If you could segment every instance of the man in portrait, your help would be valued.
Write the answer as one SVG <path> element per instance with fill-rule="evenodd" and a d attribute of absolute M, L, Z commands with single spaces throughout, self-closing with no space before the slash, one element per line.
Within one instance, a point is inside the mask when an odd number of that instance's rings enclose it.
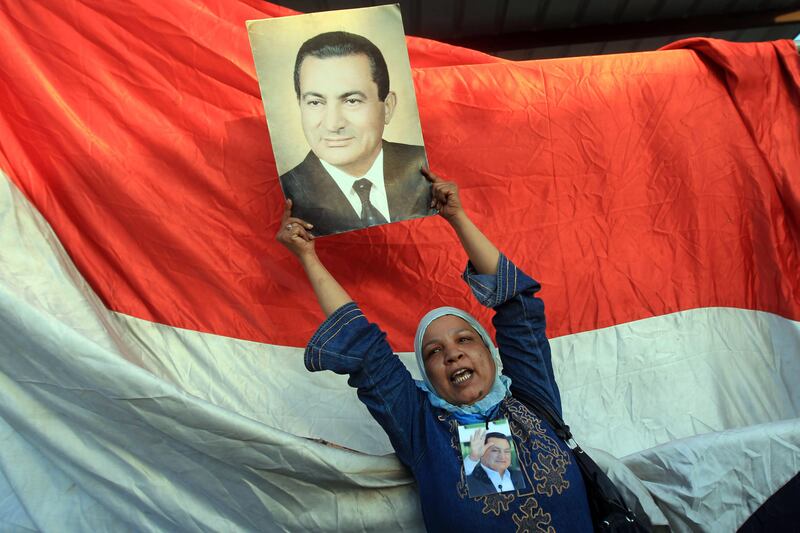
<path fill-rule="evenodd" d="M 512 444 L 510 437 L 498 432 L 488 432 L 482 440 L 482 445 L 473 445 L 470 450 L 470 454 L 464 458 L 464 464 L 469 494 L 472 497 L 482 496 L 488 494 L 517 490 L 525 487 L 523 477 L 519 469 L 511 468 L 512 450 Z"/>
<path fill-rule="evenodd" d="M 390 142 L 383 139 L 384 128 L 391 120 L 397 104 L 397 95 L 390 90 L 388 69 L 380 50 L 363 36 L 341 31 L 321 33 L 303 43 L 296 56 L 294 72 L 294 86 L 299 106 L 303 132 L 311 149 L 303 161 L 279 177 L 285 196 L 293 201 L 292 216 L 301 218 L 314 225 L 313 234 L 323 235 L 423 216 L 430 214 L 430 186 L 419 170 L 426 162 L 424 147 Z"/>

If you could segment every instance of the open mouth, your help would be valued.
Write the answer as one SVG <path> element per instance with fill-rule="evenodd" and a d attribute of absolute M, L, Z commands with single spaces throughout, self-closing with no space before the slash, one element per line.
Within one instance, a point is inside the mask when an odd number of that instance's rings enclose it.
<path fill-rule="evenodd" d="M 456 385 L 460 385 L 470 380 L 473 375 L 473 371 L 469 369 L 463 368 L 465 369 L 460 369 L 453 373 L 450 377 L 450 382 Z"/>

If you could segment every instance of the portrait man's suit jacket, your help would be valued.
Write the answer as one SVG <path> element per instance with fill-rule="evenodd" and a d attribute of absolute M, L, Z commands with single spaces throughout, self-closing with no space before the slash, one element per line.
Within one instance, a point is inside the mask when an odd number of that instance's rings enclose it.
<path fill-rule="evenodd" d="M 313 152 L 309 152 L 304 161 L 280 177 L 281 184 L 286 197 L 293 200 L 292 215 L 315 225 L 311 233 L 320 236 L 365 227 L 355 210 Z M 391 222 L 424 216 L 432 213 L 429 207 L 431 199 L 430 185 L 420 172 L 420 168 L 426 163 L 424 147 L 383 141 L 384 178 Z"/>
<path fill-rule="evenodd" d="M 476 465 L 471 474 L 467 476 L 467 480 L 468 490 L 470 497 L 474 497 L 497 493 L 497 490 L 480 464 Z M 510 467 L 509 471 L 515 490 L 523 489 L 525 485 L 521 471 Z"/>

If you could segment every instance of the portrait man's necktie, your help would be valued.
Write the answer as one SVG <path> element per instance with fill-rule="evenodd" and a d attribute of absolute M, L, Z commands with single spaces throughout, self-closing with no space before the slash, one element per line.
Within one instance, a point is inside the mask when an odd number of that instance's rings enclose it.
<path fill-rule="evenodd" d="M 372 184 L 368 179 L 363 178 L 354 182 L 353 187 L 360 199 L 362 205 L 360 217 L 362 221 L 365 225 L 385 224 L 387 221 L 374 205 L 370 201 L 370 191 Z"/>

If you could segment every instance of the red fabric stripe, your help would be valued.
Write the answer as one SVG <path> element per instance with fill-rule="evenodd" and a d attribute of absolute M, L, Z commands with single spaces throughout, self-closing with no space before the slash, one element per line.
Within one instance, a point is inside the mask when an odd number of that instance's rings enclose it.
<path fill-rule="evenodd" d="M 408 39 L 425 139 L 433 170 L 460 183 L 465 201 L 479 224 L 517 263 L 543 281 L 551 336 L 572 333 L 696 307 L 728 306 L 765 310 L 800 320 L 800 280 L 798 276 L 798 185 L 800 129 L 797 85 L 800 62 L 791 42 L 744 45 L 702 41 L 685 43 L 698 49 L 521 63 L 503 62 L 475 52 L 417 39 Z M 278 344 L 303 345 L 322 317 L 296 261 L 272 241 L 281 209 L 281 197 L 245 28 L 244 20 L 292 13 L 262 2 L 185 2 L 125 4 L 83 1 L 49 5 L 9 3 L 0 14 L 8 52 L 0 57 L 0 165 L 44 214 L 83 274 L 110 308 L 142 318 L 186 328 Z M 441 220 L 427 219 L 321 239 L 317 244 L 324 261 L 371 317 L 385 326 L 398 350 L 409 350 L 416 321 L 429 307 L 451 304 L 478 312 L 457 277 L 465 259 Z"/>

